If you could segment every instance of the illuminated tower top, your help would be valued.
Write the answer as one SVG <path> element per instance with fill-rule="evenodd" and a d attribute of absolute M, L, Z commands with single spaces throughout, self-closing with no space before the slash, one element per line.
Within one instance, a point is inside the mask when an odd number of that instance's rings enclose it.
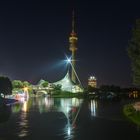
<path fill-rule="evenodd" d="M 72 40 L 76 40 L 77 41 L 78 40 L 77 36 L 75 32 L 75 14 L 73 9 L 72 16 L 72 31 L 70 35 L 69 41 L 71 44 Z"/>

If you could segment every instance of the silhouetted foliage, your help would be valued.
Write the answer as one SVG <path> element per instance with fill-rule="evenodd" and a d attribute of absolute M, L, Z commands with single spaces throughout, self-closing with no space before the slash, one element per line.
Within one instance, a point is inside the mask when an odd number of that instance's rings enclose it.
<path fill-rule="evenodd" d="M 58 84 L 54 86 L 54 90 L 61 90 L 62 85 Z"/>
<path fill-rule="evenodd" d="M 98 91 L 98 89 L 89 85 L 87 89 L 88 92 L 94 92 Z"/>
<path fill-rule="evenodd" d="M 52 85 L 53 89 L 53 94 L 60 94 L 62 92 L 61 89 L 62 85 L 59 84 L 55 85 L 54 84 Z"/>
<path fill-rule="evenodd" d="M 0 94 L 3 93 L 5 98 L 5 95 L 9 95 L 12 94 L 12 84 L 9 78 L 7 77 L 0 77 Z"/>
<path fill-rule="evenodd" d="M 13 80 L 12 83 L 13 88 L 20 88 L 29 87 L 31 84 L 27 81 L 23 81 L 23 82 L 19 80 Z"/>
<path fill-rule="evenodd" d="M 23 81 L 25 82 L 21 82 L 23 83 L 23 87 L 29 87 L 31 84 L 27 81 Z"/>
<path fill-rule="evenodd" d="M 131 60 L 131 64 L 133 75 L 133 83 L 136 85 L 140 86 L 140 19 L 138 19 L 137 18 L 136 23 L 133 29 L 132 30 L 132 37 L 129 43 L 129 46 L 127 50 L 128 50 L 128 54 Z"/>
<path fill-rule="evenodd" d="M 13 80 L 12 83 L 13 88 L 23 88 L 24 87 L 23 83 L 19 80 Z"/>
<path fill-rule="evenodd" d="M 44 87 L 47 87 L 48 86 L 48 82 L 46 81 L 42 83 L 43 88 Z"/>
<path fill-rule="evenodd" d="M 100 85 L 100 90 L 104 92 L 120 92 L 121 88 L 119 86 L 111 85 L 102 85 L 101 87 Z"/>

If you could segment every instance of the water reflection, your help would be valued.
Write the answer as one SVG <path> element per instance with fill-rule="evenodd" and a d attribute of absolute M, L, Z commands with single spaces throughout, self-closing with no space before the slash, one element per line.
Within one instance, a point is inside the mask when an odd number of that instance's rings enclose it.
<path fill-rule="evenodd" d="M 11 111 L 11 107 L 9 106 L 0 106 L 0 123 L 2 123 L 8 121 L 9 117 L 10 119 Z"/>
<path fill-rule="evenodd" d="M 64 139 L 69 140 L 73 138 L 74 136 L 74 128 L 69 122 L 64 129 L 64 133 L 65 135 Z"/>
<path fill-rule="evenodd" d="M 63 130 L 62 131 L 62 135 L 65 135 L 65 139 L 71 139 L 73 137 L 75 126 L 76 119 L 78 115 L 81 104 L 83 100 L 81 99 L 74 98 L 70 99 L 60 99 L 62 100 L 58 99 L 50 98 L 45 98 L 45 101 L 47 109 L 52 109 L 49 111 L 52 111 L 63 112 L 67 119 L 67 124 Z"/>
<path fill-rule="evenodd" d="M 91 100 L 89 103 L 89 108 L 91 115 L 91 117 L 96 117 L 97 115 L 97 113 L 98 105 L 96 100 Z"/>
<path fill-rule="evenodd" d="M 31 127 L 37 123 L 32 121 L 37 118 L 33 114 L 35 113 L 39 117 L 37 120 L 41 126 L 38 126 L 44 129 L 44 127 L 49 130 L 50 130 L 50 127 L 52 127 L 52 132 L 55 131 L 56 128 L 57 134 L 54 132 L 56 136 L 57 135 L 61 136 L 65 139 L 72 139 L 73 135 L 74 135 L 74 131 L 76 127 L 75 123 L 80 109 L 80 107 L 83 101 L 83 99 L 71 98 L 66 99 L 60 98 L 39 97 L 37 98 L 31 98 L 27 101 L 20 102 L 19 104 L 15 104 L 12 108 L 13 113 L 19 113 L 18 125 L 17 127 L 19 128 L 17 134 L 20 138 L 25 137 L 30 137 L 29 134 Z M 54 123 L 52 122 L 56 121 L 56 125 L 50 123 Z M 30 116 L 32 116 L 32 118 L 30 121 Z M 65 124 L 65 120 L 67 120 L 66 122 Z M 37 133 L 41 133 L 43 132 L 39 132 Z M 51 118 L 49 117 L 50 115 L 51 117 Z"/>
<path fill-rule="evenodd" d="M 65 139 L 72 139 L 74 135 L 74 130 L 76 127 L 75 123 L 78 115 L 79 113 L 80 107 L 83 100 L 78 99 L 74 98 L 72 99 L 66 99 L 68 100 L 62 99 L 60 104 L 59 111 L 63 112 L 67 118 L 67 124 L 63 131 L 64 131 L 65 137 Z"/>
<path fill-rule="evenodd" d="M 18 126 L 19 124 L 19 129 L 18 136 L 20 137 L 24 137 L 28 136 L 28 131 L 29 133 L 28 129 L 29 125 L 29 122 L 27 117 L 28 113 L 27 110 L 28 112 L 28 101 L 26 100 L 25 99 L 22 105 L 21 112 L 19 117 L 20 119 L 19 118 L 19 122 Z"/>
<path fill-rule="evenodd" d="M 9 120 L 5 123 L 0 123 L 0 139 L 11 140 L 9 139 L 18 140 L 37 140 L 41 139 L 54 140 L 62 139 L 69 140 L 73 139 L 80 140 L 90 139 L 92 138 L 98 140 L 110 139 L 114 139 L 114 135 L 118 139 L 126 139 L 130 136 L 130 139 L 136 139 L 137 135 L 140 139 L 139 134 L 136 130 L 135 125 L 132 125 L 126 121 L 118 120 L 122 114 L 120 110 L 121 106 L 120 102 L 105 102 L 92 100 L 88 101 L 87 100 L 82 104 L 83 100 L 74 98 L 72 99 L 55 98 L 39 97 L 37 98 L 31 98 L 27 101 L 20 102 L 17 104 L 12 105 L 12 112 Z M 99 135 L 100 132 L 103 135 Z M 81 103 L 82 105 L 82 111 L 81 108 Z M 78 116 L 80 118 L 77 120 Z M 78 115 L 79 113 L 80 111 L 80 115 Z"/>

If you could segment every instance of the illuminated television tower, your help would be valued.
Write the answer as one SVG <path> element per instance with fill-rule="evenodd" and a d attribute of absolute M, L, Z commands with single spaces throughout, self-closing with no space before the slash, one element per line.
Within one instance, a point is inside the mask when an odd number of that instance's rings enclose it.
<path fill-rule="evenodd" d="M 74 71 L 75 69 L 76 61 L 76 57 L 75 57 L 77 49 L 77 41 L 78 39 L 74 29 L 75 29 L 75 18 L 74 11 L 73 9 L 72 18 L 72 31 L 70 35 L 69 40 L 70 45 L 69 49 L 72 53 L 71 64 L 72 62 L 72 67 L 71 71 L 72 69 L 71 74 L 71 78 L 74 83 L 76 83 L 76 76 Z"/>

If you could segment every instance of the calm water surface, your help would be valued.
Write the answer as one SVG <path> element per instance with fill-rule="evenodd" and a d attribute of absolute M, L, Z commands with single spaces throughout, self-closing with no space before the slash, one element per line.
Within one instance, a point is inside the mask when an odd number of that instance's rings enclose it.
<path fill-rule="evenodd" d="M 41 97 L 37 98 L 33 97 L 35 98 L 31 98 L 27 101 L 22 100 L 18 103 L 1 110 L 0 117 L 0 140 L 140 140 L 140 128 L 137 126 L 126 120 L 122 113 L 122 107 L 127 101 L 115 102 L 107 102 L 91 100 L 89 101 L 81 99 L 72 98 L 72 99 L 55 98 Z"/>

